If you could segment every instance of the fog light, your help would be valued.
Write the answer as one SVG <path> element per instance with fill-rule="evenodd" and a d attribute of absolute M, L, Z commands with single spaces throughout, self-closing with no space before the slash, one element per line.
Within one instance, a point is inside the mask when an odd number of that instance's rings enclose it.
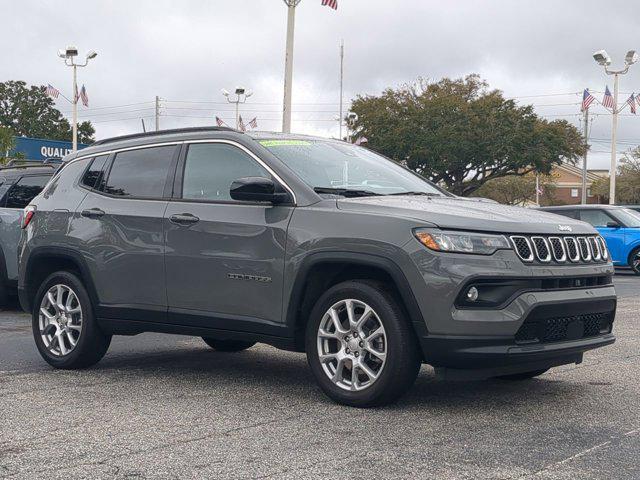
<path fill-rule="evenodd" d="M 468 301 L 473 302 L 477 301 L 478 300 L 479 294 L 478 290 L 476 287 L 472 287 L 467 291 L 466 296 Z"/>

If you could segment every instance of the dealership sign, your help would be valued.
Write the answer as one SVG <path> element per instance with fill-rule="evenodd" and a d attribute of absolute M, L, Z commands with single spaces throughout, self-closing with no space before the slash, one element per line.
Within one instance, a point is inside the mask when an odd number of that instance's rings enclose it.
<path fill-rule="evenodd" d="M 43 161 L 49 158 L 61 158 L 72 152 L 72 142 L 24 137 L 15 137 L 15 146 L 10 152 L 9 156 L 13 158 L 17 154 L 21 154 L 27 160 Z M 78 143 L 78 149 L 87 148 L 87 144 Z"/>

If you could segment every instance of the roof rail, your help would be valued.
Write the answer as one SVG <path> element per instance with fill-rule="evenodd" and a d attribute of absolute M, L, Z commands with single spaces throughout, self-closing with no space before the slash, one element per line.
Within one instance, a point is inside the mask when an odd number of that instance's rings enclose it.
<path fill-rule="evenodd" d="M 58 165 L 51 162 L 50 163 L 46 163 L 38 161 L 32 161 L 19 163 L 12 160 L 7 165 L 0 166 L 0 170 L 30 168 L 55 167 Z"/>
<path fill-rule="evenodd" d="M 48 157 L 50 158 L 46 158 L 42 163 L 44 165 L 48 165 L 55 164 L 55 165 L 63 163 L 62 162 L 62 158 L 60 157 Z"/>
<path fill-rule="evenodd" d="M 91 146 L 102 145 L 120 141 L 164 135 L 173 134 L 188 133 L 209 132 L 228 131 L 232 132 L 243 133 L 238 130 L 227 127 L 216 127 L 208 126 L 206 127 L 195 127 L 172 129 L 138 133 L 108 138 L 94 142 Z"/>

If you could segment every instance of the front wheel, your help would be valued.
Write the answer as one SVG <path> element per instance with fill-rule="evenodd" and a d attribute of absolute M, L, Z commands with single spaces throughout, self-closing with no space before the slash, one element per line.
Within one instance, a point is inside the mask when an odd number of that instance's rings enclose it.
<path fill-rule="evenodd" d="M 332 287 L 320 297 L 313 309 L 307 325 L 305 342 L 308 361 L 313 374 L 324 393 L 338 403 L 356 407 L 366 407 L 381 406 L 395 401 L 412 386 L 420 369 L 422 357 L 413 332 L 399 304 L 383 284 L 371 281 L 348 281 Z"/>
<path fill-rule="evenodd" d="M 32 315 L 32 329 L 36 345 L 43 359 L 56 368 L 65 369 L 78 369 L 87 367 L 96 363 L 105 355 L 112 337 L 103 333 L 100 329 L 94 316 L 90 298 L 80 279 L 72 272 L 60 271 L 52 274 L 42 283 L 35 297 Z"/>
<path fill-rule="evenodd" d="M 630 255 L 629 264 L 632 270 L 635 275 L 640 275 L 640 248 L 636 248 Z"/>

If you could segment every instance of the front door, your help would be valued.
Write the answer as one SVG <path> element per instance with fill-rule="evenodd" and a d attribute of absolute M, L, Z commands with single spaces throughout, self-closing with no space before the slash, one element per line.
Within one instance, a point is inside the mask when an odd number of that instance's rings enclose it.
<path fill-rule="evenodd" d="M 236 179 L 249 176 L 275 178 L 246 148 L 227 142 L 185 144 L 186 150 L 178 167 L 178 191 L 166 210 L 164 225 L 166 240 L 166 280 L 169 309 L 169 321 L 188 325 L 237 330 L 272 332 L 282 320 L 282 298 L 283 274 L 287 227 L 293 210 L 292 206 L 275 206 L 271 204 L 233 201 L 230 196 L 230 185 Z"/>
<path fill-rule="evenodd" d="M 585 209 L 580 211 L 580 220 L 585 221 L 595 227 L 605 240 L 613 262 L 615 264 L 626 263 L 626 258 L 624 257 L 625 245 L 625 230 L 622 226 L 614 227 L 606 226 L 610 223 L 620 223 L 603 209 Z"/>

